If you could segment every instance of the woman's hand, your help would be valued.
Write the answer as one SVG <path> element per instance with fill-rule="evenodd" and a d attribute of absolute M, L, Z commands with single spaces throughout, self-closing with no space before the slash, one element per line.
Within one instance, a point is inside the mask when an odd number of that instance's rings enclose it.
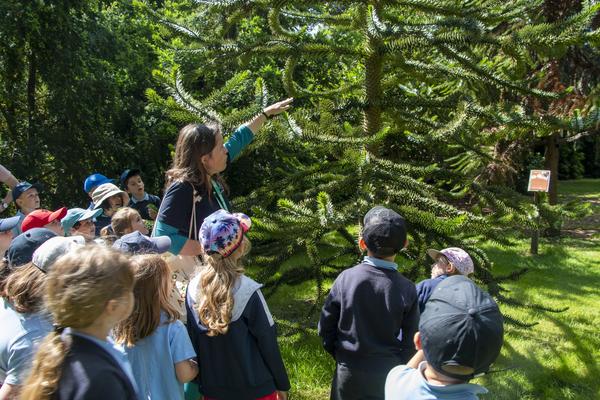
<path fill-rule="evenodd" d="M 248 127 L 255 135 L 267 120 L 267 119 L 279 114 L 289 109 L 294 98 L 289 98 L 284 100 L 270 105 L 263 109 L 264 110 L 245 125 Z"/>
<path fill-rule="evenodd" d="M 263 112 L 269 117 L 271 117 L 279 114 L 289 109 L 293 100 L 293 98 L 289 98 L 282 101 L 275 103 L 264 108 Z"/>

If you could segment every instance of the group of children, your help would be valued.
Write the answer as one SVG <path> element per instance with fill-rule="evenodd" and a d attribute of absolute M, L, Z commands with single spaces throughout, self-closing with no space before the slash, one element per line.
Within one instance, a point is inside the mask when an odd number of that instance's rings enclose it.
<path fill-rule="evenodd" d="M 323 307 L 317 331 L 323 341 L 323 347 L 335 358 L 336 366 L 332 382 L 330 399 L 334 400 L 385 399 L 393 400 L 458 399 L 477 399 L 477 394 L 487 392 L 482 386 L 467 383 L 471 378 L 486 373 L 500 352 L 503 341 L 503 319 L 496 303 L 467 277 L 474 269 L 473 261 L 465 251 L 459 248 L 450 248 L 439 251 L 431 249 L 427 252 L 434 260 L 430 278 L 415 285 L 399 273 L 395 258 L 408 244 L 405 221 L 398 213 L 385 207 L 373 207 L 365 216 L 359 241 L 359 248 L 367 254 L 361 263 L 340 273 L 334 282 Z"/>
<path fill-rule="evenodd" d="M 198 399 L 201 393 L 204 399 L 274 400 L 286 398 L 291 385 L 278 347 L 275 323 L 260 289 L 261 285 L 244 275 L 243 258 L 251 248 L 246 233 L 252 225 L 249 217 L 219 209 L 205 218 L 196 236 L 202 247 L 203 262 L 183 288 L 176 288 L 173 265 L 169 263 L 170 238 L 166 236 L 151 237 L 144 221 L 156 218 L 161 198 L 145 193 L 139 170 L 125 170 L 120 178 L 122 190 L 102 174 L 91 174 L 83 185 L 92 202 L 87 208 L 40 210 L 39 187 L 22 181 L 13 188 L 12 196 L 19 211 L 15 217 L 0 220 L 0 250 L 5 254 L 0 277 L 0 384 L 0 399 Z M 496 303 L 467 277 L 475 268 L 467 252 L 458 248 L 427 251 L 434 261 L 431 278 L 416 285 L 400 274 L 394 257 L 408 245 L 405 220 L 393 210 L 377 206 L 364 216 L 358 247 L 367 254 L 361 263 L 344 271 L 336 278 L 323 307 L 318 327 L 324 349 L 334 357 L 336 366 L 331 387 L 331 399 L 474 399 L 486 389 L 467 381 L 486 372 L 501 350 L 504 324 Z"/>
<path fill-rule="evenodd" d="M 46 228 L 32 228 L 13 239 L 8 248 L 2 272 L 0 322 L 5 328 L 0 335 L 0 399 L 185 399 L 184 384 L 194 381 L 198 389 L 188 391 L 198 400 L 200 391 L 206 399 L 286 399 L 290 384 L 277 344 L 275 324 L 260 290 L 261 285 L 245 276 L 241 260 L 251 247 L 245 234 L 252 224 L 247 216 L 219 210 L 205 220 L 199 233 L 205 256 L 205 264 L 188 286 L 184 307 L 172 302 L 173 280 L 170 266 L 162 255 L 171 247 L 169 237 L 149 237 L 137 231 L 123 235 L 112 244 L 87 243 L 83 235 L 61 236 Z M 187 314 L 187 327 L 181 321 L 182 311 Z"/>

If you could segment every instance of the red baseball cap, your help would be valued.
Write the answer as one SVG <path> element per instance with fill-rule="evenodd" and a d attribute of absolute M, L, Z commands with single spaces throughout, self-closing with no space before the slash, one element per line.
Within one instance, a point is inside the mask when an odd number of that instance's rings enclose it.
<path fill-rule="evenodd" d="M 67 207 L 63 207 L 55 211 L 50 211 L 45 209 L 41 209 L 35 210 L 28 214 L 24 219 L 21 225 L 22 232 L 25 232 L 33 228 L 41 228 L 52 222 L 56 220 L 60 221 L 67 213 Z"/>

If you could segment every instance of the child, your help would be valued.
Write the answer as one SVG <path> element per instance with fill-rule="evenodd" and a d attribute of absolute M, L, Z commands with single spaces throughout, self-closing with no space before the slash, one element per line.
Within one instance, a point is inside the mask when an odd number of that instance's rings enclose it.
<path fill-rule="evenodd" d="M 95 188 L 92 196 L 94 205 L 94 209 L 102 209 L 103 213 L 96 218 L 96 236 L 100 236 L 101 229 L 106 226 L 110 225 L 113 215 L 121 208 L 127 205 L 129 201 L 129 196 L 112 183 L 104 183 Z"/>
<path fill-rule="evenodd" d="M 113 329 L 113 336 L 117 343 L 127 346 L 127 353 L 142 399 L 184 399 L 183 384 L 192 380 L 198 373 L 198 367 L 195 361 L 196 354 L 184 325 L 178 319 L 180 313 L 169 304 L 169 296 L 171 289 L 170 269 L 164 260 L 158 255 L 141 255 L 133 258 L 135 282 L 134 290 L 135 302 L 132 314 Z"/>
<path fill-rule="evenodd" d="M 13 230 L 14 237 L 22 233 L 21 228 L 21 224 L 26 215 L 35 210 L 40 208 L 40 200 L 39 193 L 41 190 L 41 186 L 36 184 L 32 184 L 28 182 L 19 182 L 12 190 L 12 197 L 15 203 L 17 210 L 16 216 L 19 217 L 19 223 Z"/>
<path fill-rule="evenodd" d="M 81 208 L 73 208 L 68 210 L 66 216 L 60 221 L 64 232 L 64 236 L 79 235 L 83 236 L 88 243 L 95 239 L 95 219 L 102 214 L 102 210 L 99 209 L 95 210 L 85 210 Z"/>
<path fill-rule="evenodd" d="M 70 399 L 74 400 L 93 399 L 138 399 L 130 365 L 125 355 L 117 350 L 108 337 L 110 330 L 121 321 L 127 318 L 131 312 L 134 302 L 132 289 L 134 284 L 133 268 L 127 257 L 113 250 L 101 246 L 90 245 L 70 252 L 55 262 L 46 279 L 45 303 L 54 320 L 54 331 L 47 336 L 35 356 L 30 374 L 23 387 L 21 399 L 25 400 Z"/>
<path fill-rule="evenodd" d="M 0 325 L 2 329 L 0 333 L 0 381 L 4 381 L 0 390 L 0 399 L 12 398 L 16 393 L 24 378 L 39 343 L 52 329 L 51 321 L 43 309 L 43 294 L 47 273 L 57 258 L 85 242 L 81 236 L 67 238 L 63 237 L 54 237 L 46 241 L 34 252 L 32 262 L 18 268 L 8 276 L 2 295 L 4 299 L 0 306 Z"/>
<path fill-rule="evenodd" d="M 122 236 L 136 231 L 148 236 L 149 232 L 139 212 L 131 207 L 124 207 L 119 210 L 113 215 L 110 225 L 112 233 L 118 238 L 122 237 Z M 109 231 L 103 230 L 103 235 L 108 234 Z"/>
<path fill-rule="evenodd" d="M 22 232 L 26 232 L 31 229 L 36 228 L 45 228 L 50 230 L 58 235 L 62 236 L 64 231 L 61 226 L 61 221 L 67 213 L 67 209 L 63 207 L 55 211 L 51 211 L 43 209 L 34 210 L 25 217 L 22 222 L 21 227 Z"/>
<path fill-rule="evenodd" d="M 113 183 L 114 181 L 99 173 L 93 173 L 86 178 L 84 182 L 84 191 L 87 193 L 91 200 L 88 209 L 94 209 L 93 194 L 94 190 L 99 186 L 105 183 Z"/>
<path fill-rule="evenodd" d="M 333 285 L 323 307 L 317 331 L 323 340 L 323 346 L 334 358 L 337 363 L 331 390 L 331 399 L 383 399 L 385 379 L 390 369 L 399 363 L 406 363 L 414 353 L 412 338 L 418 327 L 419 314 L 415 286 L 398 272 L 394 257 L 408 244 L 404 218 L 392 210 L 377 205 L 365 215 L 362 236 L 359 240 L 360 249 L 368 252 L 362 263 L 340 273 Z"/>
<path fill-rule="evenodd" d="M 250 227 L 250 219 L 242 214 L 231 214 L 224 210 L 218 210 L 205 218 L 200 231 L 201 242 L 204 250 L 206 265 L 189 284 L 186 302 L 188 329 L 199 360 L 201 371 L 197 380 L 205 400 L 247 400 L 262 399 L 267 400 L 286 399 L 290 384 L 277 344 L 275 324 L 260 290 L 261 285 L 245 276 L 240 260 L 249 250 L 250 243 L 244 234 Z"/>
<path fill-rule="evenodd" d="M 486 373 L 499 354 L 503 343 L 503 319 L 498 307 L 492 298 L 465 276 L 459 275 L 449 277 L 438 285 L 429 300 L 421 317 L 418 331 L 413 338 L 418 352 L 408 364 L 398 366 L 390 371 L 385 384 L 385 398 L 391 400 L 451 399 L 476 400 L 478 394 L 487 393 L 486 389 L 479 385 L 467 383 L 473 377 Z"/>
<path fill-rule="evenodd" d="M 120 178 L 121 186 L 130 196 L 129 207 L 133 208 L 138 211 L 144 220 L 155 220 L 162 200 L 157 196 L 145 192 L 144 182 L 142 181 L 140 169 L 127 169 L 121 174 Z"/>
<path fill-rule="evenodd" d="M 15 216 L 10 218 L 0 219 L 0 256 L 4 256 L 4 255 L 10 244 L 13 238 L 13 234 L 12 230 L 18 225 L 20 221 L 19 217 Z"/>
<path fill-rule="evenodd" d="M 419 304 L 420 313 L 424 311 L 425 305 L 437 285 L 443 280 L 450 276 L 459 274 L 467 276 L 474 272 L 474 265 L 470 255 L 460 248 L 453 247 L 440 250 L 428 249 L 427 254 L 435 261 L 431 268 L 431 279 L 422 280 L 416 287 Z"/>

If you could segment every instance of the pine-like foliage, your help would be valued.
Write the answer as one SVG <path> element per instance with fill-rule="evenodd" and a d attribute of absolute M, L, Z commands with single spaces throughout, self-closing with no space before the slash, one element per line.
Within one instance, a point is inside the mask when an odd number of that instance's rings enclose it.
<path fill-rule="evenodd" d="M 598 42 L 598 32 L 586 29 L 597 9 L 592 7 L 558 24 L 534 24 L 541 0 L 409 0 L 399 1 L 224 0 L 220 1 L 197 1 L 194 10 L 179 10 L 185 21 L 165 23 L 177 33 L 175 60 L 182 68 L 165 81 L 177 106 L 200 119 L 217 119 L 230 130 L 269 103 L 289 95 L 296 98 L 293 111 L 270 122 L 251 150 L 255 154 L 265 147 L 295 151 L 278 158 L 278 176 L 253 177 L 253 190 L 234 199 L 235 209 L 253 213 L 254 263 L 263 266 L 263 278 L 268 287 L 314 279 L 321 297 L 323 278 L 332 277 L 359 258 L 356 241 L 361 216 L 373 205 L 384 204 L 403 214 L 408 219 L 411 244 L 402 255 L 408 260 L 406 274 L 415 279 L 426 270 L 425 250 L 429 247 L 461 246 L 470 252 L 476 264 L 476 276 L 497 296 L 502 290 L 491 273 L 492 262 L 476 245 L 483 240 L 505 241 L 507 230 L 515 228 L 522 230 L 534 227 L 534 210 L 518 194 L 504 187 L 490 185 L 481 175 L 487 166 L 499 161 L 493 149 L 497 143 L 562 129 L 584 130 L 599 122 L 596 110 L 584 118 L 569 119 L 535 115 L 524 98 L 547 104 L 565 94 L 537 89 L 535 76 L 529 75 L 534 57 L 557 57 L 571 46 Z M 172 100 L 160 100 L 172 108 Z M 205 89 L 216 90 L 207 97 Z"/>

